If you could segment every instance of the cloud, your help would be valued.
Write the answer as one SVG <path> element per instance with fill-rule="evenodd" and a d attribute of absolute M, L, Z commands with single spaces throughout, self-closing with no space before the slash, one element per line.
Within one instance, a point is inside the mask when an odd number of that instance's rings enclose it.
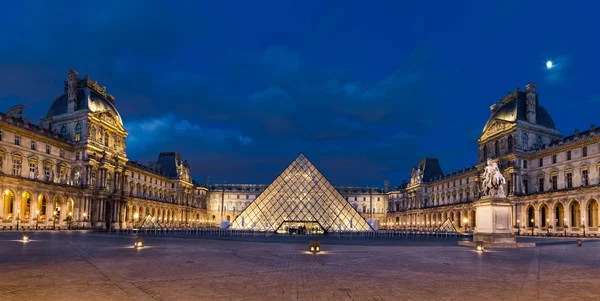
<path fill-rule="evenodd" d="M 240 145 L 248 146 L 253 140 L 251 137 L 245 136 L 238 131 L 229 129 L 213 128 L 204 127 L 197 124 L 193 124 L 187 120 L 178 120 L 174 114 L 168 114 L 163 116 L 141 120 L 125 121 L 125 126 L 129 134 L 127 139 L 129 152 L 144 156 L 146 151 L 155 151 L 155 147 L 163 144 L 174 139 L 183 139 L 186 141 L 195 141 L 198 139 L 202 141 L 200 145 L 204 144 L 219 147 L 228 146 L 232 140 L 238 141 Z"/>

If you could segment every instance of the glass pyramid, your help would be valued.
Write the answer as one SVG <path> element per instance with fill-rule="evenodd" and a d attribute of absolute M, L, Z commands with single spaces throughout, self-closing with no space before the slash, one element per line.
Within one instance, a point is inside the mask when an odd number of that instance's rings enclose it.
<path fill-rule="evenodd" d="M 304 155 L 300 154 L 238 217 L 230 225 L 230 229 L 251 229 L 263 231 L 275 231 L 282 232 L 281 228 L 291 224 L 306 224 L 313 225 L 317 223 L 324 232 L 349 231 L 368 231 L 372 230 L 370 225 L 330 183 Z"/>

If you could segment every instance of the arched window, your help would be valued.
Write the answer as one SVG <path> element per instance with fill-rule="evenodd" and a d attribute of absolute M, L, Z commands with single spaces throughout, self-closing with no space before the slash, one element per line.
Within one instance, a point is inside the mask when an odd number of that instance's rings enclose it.
<path fill-rule="evenodd" d="M 535 224 L 534 215 L 535 215 L 533 206 L 530 206 L 527 211 L 528 212 L 527 217 L 527 221 L 528 227 L 533 228 Z"/>
<path fill-rule="evenodd" d="M 7 219 L 11 220 L 14 218 L 13 213 L 13 212 L 15 197 L 13 192 L 9 190 L 5 190 L 7 191 L 4 191 L 4 217 Z"/>
<path fill-rule="evenodd" d="M 498 156 L 500 152 L 499 141 L 495 141 L 494 146 L 495 155 Z"/>
<path fill-rule="evenodd" d="M 78 123 L 75 128 L 75 141 L 80 141 L 81 139 L 82 127 L 81 123 Z"/>
<path fill-rule="evenodd" d="M 528 135 L 525 133 L 523 133 L 522 138 L 522 146 L 524 150 L 527 150 L 528 148 Z"/>
<path fill-rule="evenodd" d="M 60 131 L 60 135 L 61 137 L 66 138 L 67 136 L 67 130 L 66 126 L 62 126 L 62 127 Z"/>
<path fill-rule="evenodd" d="M 46 216 L 46 212 L 47 200 L 45 196 L 43 194 L 38 197 L 38 206 L 37 213 L 38 211 L 37 218 L 37 219 L 42 221 L 45 220 Z"/>
<path fill-rule="evenodd" d="M 509 135 L 507 139 L 507 143 L 508 151 L 511 152 L 513 148 L 513 139 L 512 135 Z"/>
<path fill-rule="evenodd" d="M 598 227 L 598 202 L 593 199 L 588 202 L 587 214 L 588 216 L 588 227 Z"/>
<path fill-rule="evenodd" d="M 541 207 L 540 216 L 542 217 L 540 218 L 542 227 L 548 227 L 548 222 L 549 220 L 548 215 L 547 213 L 548 209 L 545 205 Z"/>
<path fill-rule="evenodd" d="M 485 160 L 488 156 L 488 150 L 487 145 L 484 145 L 483 150 L 483 157 Z"/>
<path fill-rule="evenodd" d="M 105 132 L 104 137 L 104 145 L 108 147 L 109 145 L 109 136 L 108 132 Z"/>

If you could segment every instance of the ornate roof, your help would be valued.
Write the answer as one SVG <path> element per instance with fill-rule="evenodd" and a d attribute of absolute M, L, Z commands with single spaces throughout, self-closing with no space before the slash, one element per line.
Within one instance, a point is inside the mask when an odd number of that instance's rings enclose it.
<path fill-rule="evenodd" d="M 527 121 L 526 108 L 526 92 L 522 92 L 518 90 L 513 93 L 509 93 L 505 98 L 501 99 L 495 112 L 494 111 L 484 127 L 483 132 L 484 132 L 492 125 L 495 120 L 500 120 L 513 123 L 518 120 L 523 121 Z M 536 124 L 553 129 L 556 129 L 552 118 L 545 108 L 541 106 L 538 101 L 536 105 Z"/>
<path fill-rule="evenodd" d="M 111 95 L 106 93 L 106 88 L 102 88 L 94 81 L 90 81 L 87 76 L 78 82 L 77 87 L 77 101 L 75 111 L 87 110 L 93 113 L 98 112 L 111 112 L 119 124 L 123 127 L 123 123 L 119 113 L 114 105 L 114 97 Z M 56 98 L 47 112 L 46 118 L 62 115 L 68 113 L 68 99 L 67 88 L 65 87 L 64 93 Z"/>

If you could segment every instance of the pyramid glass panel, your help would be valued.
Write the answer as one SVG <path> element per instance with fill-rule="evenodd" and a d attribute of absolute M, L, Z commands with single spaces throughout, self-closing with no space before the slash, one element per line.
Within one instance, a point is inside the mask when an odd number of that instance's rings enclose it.
<path fill-rule="evenodd" d="M 371 227 L 350 204 L 331 184 L 304 155 L 302 153 L 231 223 L 231 229 L 251 229 L 263 231 L 276 231 L 284 233 L 293 233 L 293 229 L 301 225 L 312 233 L 318 233 L 342 231 L 371 231 Z"/>

